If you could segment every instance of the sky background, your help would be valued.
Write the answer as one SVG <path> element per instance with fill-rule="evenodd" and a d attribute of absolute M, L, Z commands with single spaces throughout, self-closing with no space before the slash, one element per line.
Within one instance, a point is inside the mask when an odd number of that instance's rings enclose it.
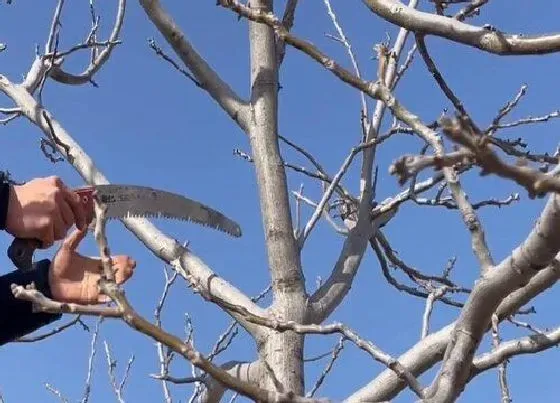
<path fill-rule="evenodd" d="M 70 87 L 48 81 L 43 94 L 44 104 L 96 163 L 111 182 L 141 184 L 181 193 L 220 210 L 240 223 L 244 236 L 238 240 L 192 224 L 156 221 L 158 228 L 180 241 L 189 241 L 193 251 L 218 274 L 249 295 L 256 295 L 269 284 L 254 167 L 232 154 L 235 147 L 250 153 L 247 139 L 210 97 L 155 55 L 148 45 L 149 37 L 172 54 L 137 2 L 129 1 L 121 38 L 123 42 L 95 78 L 100 88 L 90 86 Z M 498 57 L 435 38 L 428 38 L 427 45 L 436 63 L 479 126 L 486 127 L 499 110 L 526 82 L 528 94 L 506 121 L 545 114 L 558 109 L 558 55 L 523 57 Z M 359 94 L 299 52 L 289 47 L 281 73 L 280 132 L 315 155 L 333 175 L 352 147 L 359 142 Z M 58 401 L 44 386 L 47 381 L 73 402 L 82 398 L 92 335 L 78 327 L 36 344 L 9 344 L 0 349 L 0 389 L 7 403 Z M 402 294 L 386 283 L 374 254 L 368 249 L 350 294 L 327 322 L 341 321 L 395 357 L 419 341 L 424 305 L 423 299 Z M 457 211 L 406 204 L 384 231 L 393 246 L 408 264 L 429 273 L 440 274 L 450 257 L 458 257 L 452 279 L 470 288 L 479 273 L 468 234 Z M 167 1 L 162 2 L 203 56 L 242 97 L 247 98 L 250 90 L 247 24 L 211 1 Z M 117 321 L 104 321 L 98 337 L 91 402 L 115 401 L 108 378 L 103 342 L 110 343 L 119 376 L 132 353 L 135 357 L 124 397 L 129 402 L 164 401 L 160 383 L 147 376 L 159 370 L 154 342 Z M 461 181 L 473 202 L 492 197 L 503 199 L 513 192 L 520 192 L 521 202 L 501 209 L 490 207 L 478 211 L 495 260 L 500 261 L 527 236 L 545 201 L 528 199 L 525 192 L 516 185 L 491 177 L 480 178 L 476 169 Z M 56 1 L 16 1 L 10 6 L 0 5 L 0 41 L 8 46 L 0 55 L 0 73 L 17 82 L 33 63 L 35 44 L 44 47 Z M 40 131 L 21 118 L 0 129 L 0 168 L 9 170 L 17 181 L 56 174 L 73 187 L 84 183 L 67 163 L 51 164 L 42 154 L 39 147 Z M 215 306 L 206 303 L 179 279 L 171 292 L 163 317 L 165 330 L 183 337 L 186 312 L 192 317 L 196 349 L 207 354 L 231 320 Z M 138 262 L 135 276 L 125 288 L 132 305 L 144 316 L 151 319 L 164 284 L 163 264 L 117 221 L 107 227 L 112 252 L 132 255 Z M 530 34 L 555 32 L 560 3 L 548 1 L 494 0 L 473 20 L 478 24 L 490 23 L 505 31 Z M 374 44 L 396 35 L 397 29 L 371 14 L 361 1 L 331 0 L 355 51 L 364 77 L 375 80 L 376 60 L 372 60 Z M 515 358 L 509 367 L 510 390 L 514 402 L 554 402 L 560 391 L 556 373 L 559 350 L 553 349 L 535 356 Z M 371 380 L 384 368 L 348 342 L 319 394 L 339 401 Z M 417 58 L 395 92 L 401 102 L 426 122 L 433 122 L 448 105 L 421 60 Z M 351 67 L 344 48 L 324 35 L 335 33 L 322 1 L 303 1 L 298 9 L 294 33 L 313 42 L 346 67 Z M 302 259 L 309 292 L 314 290 L 317 276 L 327 278 L 344 241 L 322 222 L 309 238 Z M 421 144 L 414 136 L 394 136 L 378 152 L 379 178 L 378 201 L 400 192 L 396 179 L 387 174 L 389 163 L 404 153 L 417 153 Z M 67 2 L 62 15 L 61 50 L 82 41 L 90 27 L 88 2 Z M 559 122 L 553 122 L 501 133 L 509 138 L 523 137 L 536 152 L 554 152 L 558 142 Z M 461 397 L 460 402 L 499 401 L 497 371 L 489 371 L 473 380 Z M 524 319 L 541 328 L 558 326 L 558 290 L 551 290 L 534 301 L 538 314 Z M 241 329 L 230 349 L 216 358 L 217 362 L 255 359 L 255 347 Z M 307 338 L 305 357 L 312 357 L 330 350 L 337 342 L 337 336 Z M 319 200 L 321 187 L 296 173 L 288 172 L 290 191 L 304 183 L 306 196 Z M 437 330 L 456 317 L 459 310 L 438 304 L 434 310 L 430 329 Z M 116 1 L 103 1 L 97 9 L 102 17 L 101 29 L 106 38 L 114 20 Z M 306 389 L 310 389 L 329 359 L 307 364 Z M 353 193 L 358 191 L 359 158 L 343 182 Z M 176 358 L 171 370 L 174 377 L 190 376 L 190 364 Z M 87 53 L 66 60 L 66 69 L 77 73 L 87 62 Z M 187 401 L 192 389 L 189 385 L 172 387 L 174 401 Z M 79 249 L 86 255 L 98 254 L 91 235 Z M 508 325 L 502 327 L 504 340 L 526 333 Z M 302 165 L 302 159 L 283 146 L 285 160 Z M 5 272 L 13 270 L 5 254 L 0 254 L 0 264 Z M 0 237 L 0 248 L 5 251 L 12 239 L 7 235 Z M 411 393 L 401 393 L 396 403 L 415 400 Z M 276 14 L 281 14 L 286 1 L 276 1 Z M 434 370 L 419 379 L 429 386 Z M 12 105 L 6 98 L 0 97 L 2 108 Z M 430 2 L 421 0 L 421 8 L 430 9 Z M 85 319 L 93 330 L 96 319 Z M 40 255 L 53 256 L 54 248 Z M 391 123 L 390 117 L 384 123 L 385 130 Z M 486 341 L 479 351 L 489 349 Z M 312 213 L 305 207 L 304 218 Z"/>

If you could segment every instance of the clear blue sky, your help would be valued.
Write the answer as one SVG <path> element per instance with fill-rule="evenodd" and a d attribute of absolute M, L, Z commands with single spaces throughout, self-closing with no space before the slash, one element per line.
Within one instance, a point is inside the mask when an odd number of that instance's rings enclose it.
<path fill-rule="evenodd" d="M 269 284 L 253 166 L 232 155 L 234 147 L 249 152 L 247 139 L 211 99 L 160 59 L 148 48 L 147 39 L 153 36 L 164 49 L 169 50 L 135 1 L 130 1 L 120 45 L 96 79 L 100 86 L 67 87 L 49 81 L 43 94 L 45 105 L 75 138 L 112 182 L 144 184 L 182 193 L 222 210 L 241 224 L 245 236 L 233 240 L 217 232 L 182 223 L 158 222 L 158 227 L 179 240 L 189 240 L 195 253 L 219 274 L 250 295 L 257 294 Z M 281 75 L 280 132 L 315 154 L 331 173 L 335 172 L 352 146 L 359 141 L 359 95 L 294 49 L 289 48 Z M 529 93 L 509 119 L 547 113 L 558 108 L 557 55 L 534 57 L 497 57 L 430 37 L 427 44 L 443 74 L 481 126 L 488 124 L 499 108 L 527 82 Z M 75 328 L 39 344 L 11 344 L 0 349 L 0 389 L 8 403 L 57 401 L 42 385 L 48 381 L 74 402 L 82 397 L 91 334 Z M 368 250 L 350 295 L 329 321 L 342 321 L 395 357 L 419 340 L 423 300 L 401 294 L 385 283 L 375 258 Z M 470 249 L 470 240 L 457 211 L 407 205 L 385 230 L 393 246 L 408 263 L 428 273 L 440 273 L 449 257 L 459 258 L 452 277 L 469 288 L 479 271 Z M 247 25 L 211 1 L 186 2 L 164 1 L 192 42 L 237 92 L 246 98 L 249 88 Z M 120 375 L 128 358 L 134 353 L 136 358 L 125 395 L 126 401 L 162 401 L 161 385 L 147 376 L 159 370 L 153 342 L 116 321 L 107 321 L 100 332 L 91 402 L 113 402 L 102 341 L 110 342 Z M 496 261 L 501 259 L 527 235 L 544 201 L 530 201 L 519 187 L 494 178 L 479 179 L 476 171 L 462 180 L 473 201 L 520 192 L 521 202 L 512 207 L 479 211 Z M 33 61 L 35 43 L 44 46 L 56 1 L 17 2 L 0 8 L 0 41 L 9 47 L 0 56 L 0 72 L 17 81 Z M 63 163 L 52 165 L 39 150 L 40 131 L 21 119 L 1 128 L 0 166 L 21 180 L 56 174 L 75 187 L 84 183 L 74 170 Z M 228 317 L 196 295 L 180 279 L 173 290 L 163 317 L 166 329 L 183 336 L 184 314 L 189 312 L 195 324 L 195 346 L 206 354 L 229 322 Z M 136 275 L 126 288 L 130 301 L 144 315 L 151 318 L 163 284 L 162 264 L 116 221 L 108 230 L 113 253 L 130 253 L 138 262 Z M 509 368 L 510 386 L 514 402 L 555 402 L 560 391 L 555 373 L 559 352 L 554 349 L 534 357 L 515 358 Z M 555 31 L 560 5 L 555 2 L 493 1 L 476 20 L 477 24 L 490 23 L 509 32 L 539 33 Z M 373 44 L 385 39 L 385 31 L 395 38 L 396 28 L 371 15 L 361 2 L 332 1 L 358 56 L 364 77 L 375 78 L 375 60 L 371 60 Z M 399 100 L 429 123 L 448 105 L 421 61 L 417 59 L 397 90 Z M 317 394 L 339 400 L 369 381 L 383 368 L 348 343 L 327 384 Z M 294 32 L 320 46 L 344 65 L 350 66 L 343 48 L 323 35 L 334 32 L 322 1 L 300 3 Z M 310 236 L 303 260 L 309 290 L 314 290 L 316 276 L 327 277 L 343 242 L 324 224 Z M 379 200 L 400 191 L 395 179 L 387 175 L 388 163 L 405 152 L 418 152 L 419 142 L 408 135 L 389 140 L 379 153 L 380 174 Z M 88 2 L 68 2 L 64 10 L 61 48 L 67 48 L 83 38 L 89 29 Z M 553 152 L 558 142 L 558 122 L 506 132 L 511 137 L 523 136 L 535 150 Z M 499 401 L 497 374 L 492 370 L 473 381 L 459 401 Z M 535 301 L 538 315 L 530 319 L 542 328 L 557 325 L 557 291 L 552 290 Z M 217 358 L 218 362 L 255 359 L 254 345 L 241 333 L 227 352 Z M 308 358 L 329 350 L 337 341 L 337 337 L 309 337 L 305 354 Z M 456 310 L 438 305 L 433 314 L 432 329 L 439 328 L 458 315 Z M 319 187 L 290 171 L 290 189 L 295 190 L 303 180 L 308 197 L 319 198 Z M 114 18 L 114 2 L 101 2 L 102 30 L 106 35 Z M 308 365 L 307 388 L 311 387 L 326 361 Z M 171 369 L 174 376 L 189 376 L 191 366 L 178 358 Z M 176 402 L 190 396 L 190 386 L 172 387 Z M 87 60 L 85 56 L 68 60 L 67 68 L 77 71 Z M 359 183 L 354 168 L 344 184 L 356 192 Z M 98 254 L 91 237 L 83 243 L 82 253 Z M 523 333 L 506 325 L 503 338 L 519 336 Z M 301 159 L 284 149 L 287 160 L 301 164 Z M 0 236 L 0 248 L 4 251 L 12 239 Z M 10 270 L 8 258 L 0 254 L 4 271 Z M 404 392 L 397 401 L 411 401 L 413 396 Z M 420 380 L 429 385 L 433 370 Z M 4 97 L 0 106 L 10 106 Z M 86 320 L 93 327 L 96 320 Z"/>

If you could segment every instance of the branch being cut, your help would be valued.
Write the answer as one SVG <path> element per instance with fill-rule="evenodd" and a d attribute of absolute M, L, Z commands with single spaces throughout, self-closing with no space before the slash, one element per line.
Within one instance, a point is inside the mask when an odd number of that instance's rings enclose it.
<path fill-rule="evenodd" d="M 363 0 L 370 10 L 384 19 L 400 27 L 422 34 L 439 36 L 455 42 L 471 46 L 490 53 L 501 55 L 520 55 L 553 53 L 560 51 L 560 34 L 533 36 L 503 33 L 494 28 L 480 27 L 470 25 L 455 19 L 416 10 L 409 7 L 397 0 Z"/>
<path fill-rule="evenodd" d="M 105 306 L 91 305 L 83 305 L 72 303 L 63 303 L 55 301 L 46 297 L 42 293 L 31 287 L 25 287 L 13 284 L 12 283 L 11 289 L 15 298 L 24 300 L 32 303 L 36 312 L 53 313 L 65 313 L 115 318 L 121 317 L 121 313 L 118 308 Z"/>
<path fill-rule="evenodd" d="M 156 256 L 169 264 L 199 292 L 204 298 L 209 299 L 213 293 L 233 303 L 244 306 L 255 313 L 262 314 L 263 310 L 251 301 L 247 296 L 227 282 L 219 277 L 200 259 L 173 239 L 160 232 L 149 220 L 128 218 L 120 221 Z M 65 156 L 72 155 L 72 165 L 88 184 L 105 184 L 109 183 L 105 176 L 99 171 L 91 159 L 52 115 L 48 114 L 56 136 L 65 147 L 57 145 L 59 151 Z M 0 91 L 13 100 L 15 104 L 22 108 L 26 117 L 46 134 L 50 134 L 50 128 L 43 116 L 43 110 L 36 101 L 23 87 L 13 84 L 5 77 L 0 74 Z M 240 322 L 249 332 L 256 331 L 253 326 L 247 326 L 240 317 Z"/>

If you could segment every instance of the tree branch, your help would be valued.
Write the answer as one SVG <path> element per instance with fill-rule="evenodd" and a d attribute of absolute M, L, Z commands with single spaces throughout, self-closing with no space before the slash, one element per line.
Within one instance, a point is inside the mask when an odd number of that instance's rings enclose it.
<path fill-rule="evenodd" d="M 396 359 L 415 376 L 419 376 L 431 368 L 442 359 L 446 348 L 451 339 L 453 329 L 457 322 L 453 322 L 416 343 L 413 347 Z M 548 267 L 535 273 L 529 273 L 529 277 L 534 274 L 526 284 L 507 296 L 496 309 L 496 313 L 500 321 L 504 321 L 534 298 L 553 286 L 560 278 L 560 264 L 555 259 Z M 356 403 L 366 401 L 372 401 L 377 402 L 391 400 L 408 385 L 397 377 L 391 370 L 385 370 L 369 383 L 344 400 L 349 403 Z"/>
<path fill-rule="evenodd" d="M 95 58 L 85 70 L 81 74 L 76 75 L 63 71 L 60 65 L 54 65 L 50 77 L 54 80 L 66 84 L 75 85 L 79 85 L 92 82 L 93 77 L 108 60 L 115 46 L 119 43 L 118 39 L 124 20 L 126 4 L 126 0 L 119 0 L 117 13 L 115 23 L 106 46 Z"/>
<path fill-rule="evenodd" d="M 491 317 L 503 299 L 529 280 L 534 274 L 551 263 L 560 249 L 560 233 L 556 230 L 560 224 L 560 198 L 554 194 L 549 199 L 535 226 L 523 243 L 512 252 L 512 254 L 491 270 L 487 271 L 475 285 L 453 329 L 451 340 L 447 348 L 441 370 L 427 393 L 427 402 L 450 402 L 455 400 L 459 395 L 468 379 L 473 356 L 482 339 L 483 334 L 487 331 Z"/>
<path fill-rule="evenodd" d="M 238 96 L 225 81 L 223 81 L 194 48 L 180 29 L 173 19 L 162 7 L 159 0 L 139 0 L 140 3 L 149 19 L 153 23 L 185 65 L 192 73 L 196 80 L 220 106 L 241 128 L 244 132 L 248 132 L 250 115 L 247 103 Z"/>
<path fill-rule="evenodd" d="M 560 34 L 533 36 L 503 33 L 495 29 L 470 25 L 455 19 L 416 10 L 405 5 L 397 0 L 363 0 L 370 10 L 384 19 L 396 25 L 421 34 L 426 34 L 439 36 L 455 42 L 465 44 L 493 54 L 508 55 L 545 54 L 560 51 Z"/>
<path fill-rule="evenodd" d="M 223 300 L 227 300 L 246 307 L 252 311 L 262 314 L 263 310 L 239 290 L 223 279 L 218 276 L 200 259 L 173 239 L 160 232 L 151 222 L 146 219 L 127 218 L 120 220 L 153 254 L 172 266 L 175 270 L 193 286 L 194 290 L 200 293 L 204 298 L 211 300 L 211 294 L 216 294 Z M 109 183 L 107 179 L 97 168 L 92 160 L 61 125 L 57 120 L 47 113 L 57 137 L 64 146 L 57 144 L 58 151 L 68 160 L 70 156 L 71 164 L 88 184 L 105 184 Z M 5 76 L 0 75 L 0 90 L 15 102 L 23 110 L 26 117 L 46 134 L 50 134 L 50 128 L 43 116 L 43 110 L 34 99 L 23 87 L 12 84 Z M 257 330 L 240 319 L 240 323 L 250 332 Z"/>
<path fill-rule="evenodd" d="M 249 30 L 251 78 L 251 93 L 250 106 L 251 120 L 248 131 L 255 167 L 264 234 L 273 295 L 272 311 L 287 320 L 302 322 L 305 315 L 306 292 L 299 251 L 293 231 L 286 174 L 281 155 L 278 139 L 278 60 L 276 50 L 276 37 L 273 29 L 266 25 L 249 21 Z M 274 375 L 275 381 L 268 375 L 264 384 L 271 388 L 280 385 L 282 390 L 288 390 L 298 395 L 304 395 L 303 378 L 303 337 L 292 332 L 282 333 L 270 333 L 258 352 L 264 356 Z M 269 13 L 273 7 L 273 0 L 251 0 L 251 9 Z"/>
<path fill-rule="evenodd" d="M 250 362 L 229 361 L 221 365 L 221 368 L 228 372 L 232 376 L 242 381 L 253 384 L 257 384 L 259 376 L 262 370 L 262 365 L 260 361 Z M 220 402 L 227 389 L 219 382 L 211 378 L 206 380 L 206 387 L 200 397 L 200 402 L 205 403 L 209 403 Z"/>
<path fill-rule="evenodd" d="M 474 359 L 470 375 L 471 379 L 485 371 L 500 365 L 506 361 L 516 356 L 528 354 L 534 354 L 556 346 L 560 343 L 560 328 L 557 328 L 552 331 L 540 334 L 534 334 L 522 338 L 501 343 L 498 348 L 490 352 L 484 354 Z"/>

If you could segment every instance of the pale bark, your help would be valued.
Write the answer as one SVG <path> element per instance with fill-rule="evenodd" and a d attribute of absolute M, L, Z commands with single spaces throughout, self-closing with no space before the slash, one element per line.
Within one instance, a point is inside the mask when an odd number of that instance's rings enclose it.
<path fill-rule="evenodd" d="M 232 376 L 244 382 L 251 383 L 257 383 L 261 370 L 261 365 L 258 361 L 249 363 L 247 362 L 230 361 L 221 365 L 221 368 L 226 370 Z M 204 403 L 214 403 L 220 401 L 227 390 L 223 385 L 210 377 L 207 382 L 205 390 L 202 393 L 199 400 Z"/>
<path fill-rule="evenodd" d="M 455 19 L 416 10 L 409 8 L 399 0 L 362 0 L 374 13 L 392 23 L 418 33 L 436 35 L 458 43 L 465 44 L 494 54 L 509 55 L 544 54 L 560 51 L 560 34 L 536 36 L 503 33 L 492 27 L 479 27 L 467 24 Z"/>
<path fill-rule="evenodd" d="M 361 174 L 361 194 L 358 219 L 345 240 L 339 256 L 331 273 L 326 281 L 309 299 L 309 310 L 307 322 L 312 323 L 320 323 L 329 317 L 332 312 L 340 305 L 351 288 L 371 236 L 375 234 L 381 225 L 385 224 L 396 214 L 396 208 L 389 210 L 369 224 L 369 217 L 364 217 L 365 210 L 369 207 L 369 200 L 371 196 L 371 176 L 375 155 L 375 147 L 364 152 Z M 400 29 L 395 43 L 394 52 L 386 67 L 384 84 L 392 89 L 396 83 L 396 73 L 401 54 L 408 35 L 408 30 Z M 387 107 L 383 101 L 377 101 L 367 132 L 366 142 L 376 138 Z M 411 0 L 408 6 L 413 8 L 417 6 L 418 0 Z"/>
<path fill-rule="evenodd" d="M 269 268 L 272 278 L 273 302 L 272 313 L 282 320 L 304 321 L 306 295 L 299 253 L 293 231 L 288 195 L 286 175 L 278 144 L 278 69 L 274 31 L 268 25 L 251 22 L 249 28 L 251 71 L 251 91 L 249 136 L 255 165 Z M 303 357 L 304 340 L 302 336 L 292 332 L 270 332 L 259 346 L 260 357 L 267 369 L 265 378 L 260 381 L 262 386 L 300 394 L 304 394 Z M 253 8 L 269 11 L 273 6 L 273 2 L 268 0 L 254 0 L 250 3 Z"/>
<path fill-rule="evenodd" d="M 455 400 L 461 393 L 468 378 L 473 357 L 490 322 L 491 316 L 495 311 L 501 301 L 509 294 L 525 283 L 539 270 L 549 265 L 560 249 L 560 232 L 556 230 L 560 225 L 560 198 L 554 194 L 549 199 L 537 223 L 526 240 L 498 265 L 484 274 L 474 287 L 459 317 L 452 333 L 451 339 L 446 351 L 442 368 L 438 376 L 430 388 L 434 395 L 426 401 L 433 402 L 450 402 Z"/>
<path fill-rule="evenodd" d="M 243 131 L 247 132 L 249 125 L 249 112 L 247 102 L 241 99 L 226 82 L 219 77 L 219 76 L 197 51 L 188 40 L 173 19 L 162 7 L 159 0 L 138 0 L 149 18 L 183 62 L 192 73 L 201 88 L 203 88 L 240 127 Z"/>
<path fill-rule="evenodd" d="M 418 376 L 427 371 L 442 359 L 447 345 L 450 340 L 456 322 L 453 322 L 423 339 L 403 354 L 397 358 L 400 363 L 410 371 L 413 375 Z M 560 270 L 557 262 L 553 262 L 550 266 L 538 272 L 523 286 L 504 299 L 496 310 L 499 319 L 503 320 L 515 312 L 534 298 L 553 286 L 560 278 Z M 369 383 L 344 400 L 349 403 L 354 402 L 379 402 L 393 399 L 406 387 L 406 383 L 399 379 L 393 371 L 385 370 Z"/>
<path fill-rule="evenodd" d="M 251 83 L 250 100 L 244 100 L 219 75 L 198 52 L 158 0 L 138 0 L 145 13 L 186 67 L 180 70 L 209 95 L 236 123 L 248 137 L 255 169 L 269 269 L 272 282 L 273 304 L 264 310 L 228 282 L 220 278 L 195 255 L 159 231 L 148 220 L 124 219 L 123 223 L 152 253 L 172 266 L 204 298 L 215 303 L 241 323 L 257 343 L 258 357 L 254 363 L 227 362 L 220 368 L 198 356 L 186 354 L 215 379 L 209 378 L 202 400 L 210 402 L 222 400 L 227 385 L 233 389 L 237 380 L 241 393 L 263 400 L 311 401 L 296 395 L 304 395 L 304 341 L 307 334 L 341 333 L 388 368 L 367 385 L 347 398 L 348 402 L 390 400 L 407 386 L 425 402 L 450 402 L 456 400 L 472 378 L 514 356 L 542 351 L 560 342 L 559 329 L 538 336 L 501 343 L 497 340 L 492 351 L 475 356 L 482 339 L 490 327 L 490 319 L 505 320 L 527 302 L 553 285 L 560 277 L 560 264 L 554 260 L 560 250 L 560 234 L 556 230 L 560 224 L 560 196 L 551 196 L 539 220 L 526 240 L 506 259 L 495 266 L 480 222 L 459 181 L 459 175 L 474 165 L 486 168 L 484 159 L 468 161 L 456 172 L 451 166 L 465 161 L 460 152 L 445 155 L 437 124 L 428 125 L 397 100 L 393 90 L 401 75 L 396 69 L 410 29 L 416 34 L 417 46 L 436 82 L 464 119 L 470 119 L 461 102 L 448 87 L 427 50 L 423 35 L 433 35 L 496 54 L 540 54 L 560 51 L 560 35 L 526 36 L 505 34 L 490 26 L 478 27 L 462 22 L 476 4 L 486 4 L 485 0 L 473 2 L 453 18 L 415 10 L 418 0 L 410 0 L 408 7 L 397 0 L 362 0 L 370 10 L 401 28 L 393 47 L 379 45 L 377 81 L 367 81 L 362 78 L 352 54 L 351 47 L 328 2 L 330 15 L 343 44 L 349 50 L 355 72 L 347 70 L 313 44 L 290 33 L 298 0 L 288 0 L 282 21 L 273 14 L 273 0 L 218 0 L 218 4 L 248 19 L 250 49 Z M 381 225 L 392 219 L 401 203 L 414 197 L 414 189 L 423 186 L 427 189 L 442 178 L 471 235 L 471 246 L 481 266 L 481 273 L 457 320 L 434 333 L 428 334 L 428 312 L 421 340 L 397 359 L 360 337 L 343 324 L 320 326 L 343 302 L 351 288 L 370 239 L 374 239 Z M 345 186 L 339 181 L 346 171 L 341 169 L 333 179 L 318 177 L 327 188 L 301 238 L 294 235 L 285 168 L 278 142 L 278 79 L 287 44 L 303 52 L 346 84 L 361 92 L 363 141 L 353 151 L 362 156 L 359 197 L 343 191 L 352 205 L 352 214 L 343 221 L 347 228 L 339 231 L 345 236 L 340 253 L 327 279 L 311 296 L 307 295 L 300 253 L 306 238 L 329 204 L 332 194 Z M 124 17 L 125 0 L 119 0 L 118 11 L 108 45 L 80 75 L 72 75 L 61 70 L 62 60 L 38 56 L 24 81 L 19 86 L 0 75 L 0 90 L 15 102 L 14 110 L 4 109 L 3 114 L 23 115 L 50 137 L 57 135 L 57 148 L 88 183 L 109 183 L 84 151 L 31 94 L 49 78 L 68 84 L 86 84 L 109 58 L 117 41 Z M 444 172 L 422 186 L 412 183 L 408 191 L 373 207 L 373 173 L 377 146 L 390 135 L 378 135 L 387 108 L 410 134 L 416 134 L 432 147 L 436 155 L 418 157 L 416 170 L 410 167 L 407 179 L 415 180 L 420 168 L 436 165 Z M 432 385 L 425 390 L 417 378 L 442 360 L 442 367 Z M 542 178 L 557 181 L 552 175 L 539 172 L 524 181 L 535 187 Z M 498 123 L 511 109 L 505 108 L 492 125 L 492 134 L 505 126 Z M 377 101 L 370 120 L 365 100 L 366 95 Z M 426 285 L 432 303 L 437 299 L 430 285 Z M 542 118 L 530 118 L 526 121 L 546 121 L 555 114 Z M 538 196 L 558 189 L 551 187 L 543 190 Z M 181 340 L 172 342 L 180 352 Z M 513 176 L 500 175 L 526 185 Z M 50 118 L 52 129 L 44 117 L 45 112 Z"/>

